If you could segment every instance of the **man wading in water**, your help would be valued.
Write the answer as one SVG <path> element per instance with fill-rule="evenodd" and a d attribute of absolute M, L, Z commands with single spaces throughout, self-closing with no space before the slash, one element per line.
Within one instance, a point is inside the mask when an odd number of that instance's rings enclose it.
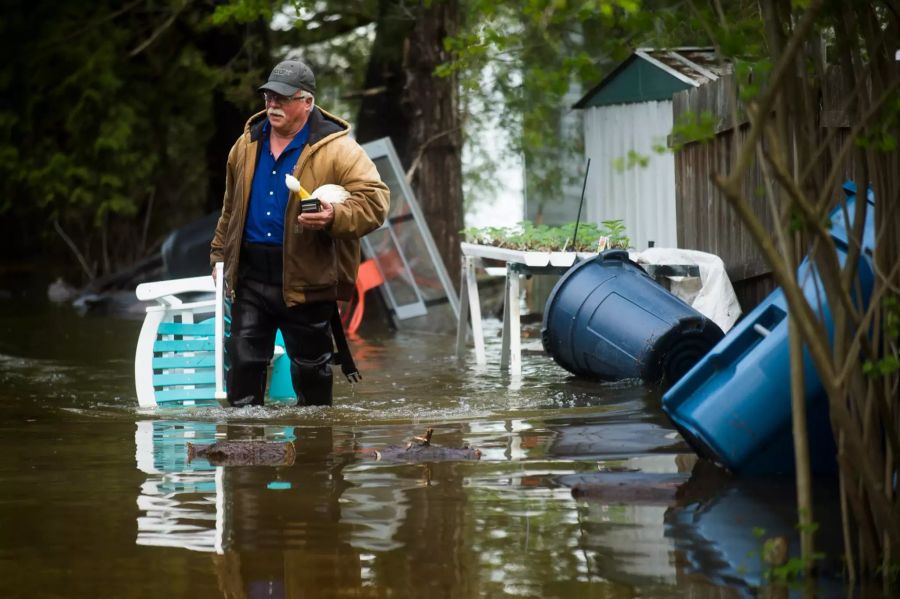
<path fill-rule="evenodd" d="M 301 61 L 290 60 L 279 63 L 261 87 L 266 109 L 251 117 L 229 154 L 222 211 L 211 246 L 211 265 L 224 260 L 225 285 L 233 300 L 228 354 L 231 364 L 227 381 L 228 401 L 232 406 L 263 405 L 268 364 L 272 360 L 276 330 L 282 330 L 298 405 L 332 405 L 332 322 L 338 327 L 336 300 L 349 300 L 354 291 L 360 255 L 358 239 L 382 225 L 389 207 L 389 191 L 363 149 L 349 136 L 350 124 L 315 106 L 316 83 L 312 70 Z M 350 195 L 340 203 L 306 202 L 301 212 L 301 198 L 287 188 L 285 176 L 292 173 L 307 191 L 328 183 L 343 186 Z"/>

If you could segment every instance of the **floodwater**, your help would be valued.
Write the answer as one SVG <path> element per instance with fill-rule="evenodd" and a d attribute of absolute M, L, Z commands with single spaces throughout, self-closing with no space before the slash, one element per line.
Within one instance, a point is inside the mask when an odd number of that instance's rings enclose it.
<path fill-rule="evenodd" d="M 261 408 L 139 411 L 133 386 L 133 353 L 141 322 L 132 318 L 80 316 L 70 308 L 6 297 L 0 307 L 0 597 L 585 597 L 754 596 L 765 583 L 760 553 L 764 537 L 786 535 L 797 553 L 791 480 L 736 480 L 698 460 L 661 413 L 659 392 L 636 383 L 602 384 L 574 379 L 539 352 L 525 353 L 522 377 L 510 377 L 499 370 L 499 322 L 488 322 L 488 367 L 455 361 L 453 335 L 378 334 L 351 340 L 365 380 L 353 390 L 341 378 L 334 408 Z M 297 455 L 291 466 L 213 466 L 205 460 L 187 461 L 186 444 L 218 439 L 293 440 Z M 376 461 L 363 449 L 399 445 L 433 427 L 433 445 L 479 447 L 481 460 L 420 463 Z M 829 488 L 817 491 L 820 547 L 827 554 L 818 596 L 844 594 L 836 575 L 841 526 L 827 498 Z"/>

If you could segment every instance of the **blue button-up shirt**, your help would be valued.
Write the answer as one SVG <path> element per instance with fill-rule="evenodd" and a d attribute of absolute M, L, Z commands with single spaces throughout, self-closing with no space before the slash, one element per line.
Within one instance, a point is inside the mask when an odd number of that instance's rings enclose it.
<path fill-rule="evenodd" d="M 285 175 L 292 173 L 299 157 L 309 137 L 310 128 L 309 121 L 275 160 L 269 141 L 270 125 L 266 120 L 262 133 L 262 146 L 253 178 L 249 201 L 249 211 L 245 225 L 244 238 L 245 242 L 274 245 L 283 245 L 285 213 L 290 192 L 285 183 Z"/>

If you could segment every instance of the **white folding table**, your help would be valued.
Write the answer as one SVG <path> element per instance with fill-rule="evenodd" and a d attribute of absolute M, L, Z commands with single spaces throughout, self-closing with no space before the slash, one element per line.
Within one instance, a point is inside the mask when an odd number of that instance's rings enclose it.
<path fill-rule="evenodd" d="M 471 326 L 477 364 L 485 366 L 486 360 L 480 303 L 475 268 L 480 259 L 489 259 L 505 262 L 506 278 L 503 305 L 503 321 L 501 351 L 501 368 L 508 369 L 511 374 L 521 375 L 521 338 L 519 296 L 521 276 L 531 274 L 561 274 L 567 271 L 576 261 L 594 257 L 595 253 L 523 251 L 469 243 L 461 243 L 462 259 L 460 291 L 460 313 L 457 332 L 457 357 L 461 360 L 465 353 L 467 331 L 471 313 Z"/>
<path fill-rule="evenodd" d="M 486 358 L 479 295 L 475 269 L 481 259 L 491 259 L 505 263 L 506 279 L 503 304 L 503 321 L 501 351 L 501 367 L 516 375 L 521 375 L 521 338 L 519 296 L 521 276 L 532 274 L 563 274 L 577 262 L 595 257 L 595 252 L 552 252 L 522 251 L 477 244 L 461 243 L 461 250 L 463 255 L 460 290 L 460 308 L 457 333 L 457 356 L 460 360 L 465 356 L 467 331 L 470 319 L 477 365 L 486 365 Z M 659 283 L 669 277 L 700 277 L 700 272 L 697 264 L 641 264 L 647 273 Z"/>

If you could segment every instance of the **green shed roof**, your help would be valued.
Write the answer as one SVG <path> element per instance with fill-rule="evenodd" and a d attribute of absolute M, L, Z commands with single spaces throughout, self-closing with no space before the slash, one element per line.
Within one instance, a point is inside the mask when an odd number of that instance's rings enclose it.
<path fill-rule="evenodd" d="M 717 78 L 719 69 L 715 66 L 713 50 L 704 48 L 678 48 L 666 50 L 644 49 L 637 50 L 575 104 L 573 108 L 582 108 L 649 101 L 670 100 L 674 93 L 692 87 L 696 87 L 705 82 Z"/>

